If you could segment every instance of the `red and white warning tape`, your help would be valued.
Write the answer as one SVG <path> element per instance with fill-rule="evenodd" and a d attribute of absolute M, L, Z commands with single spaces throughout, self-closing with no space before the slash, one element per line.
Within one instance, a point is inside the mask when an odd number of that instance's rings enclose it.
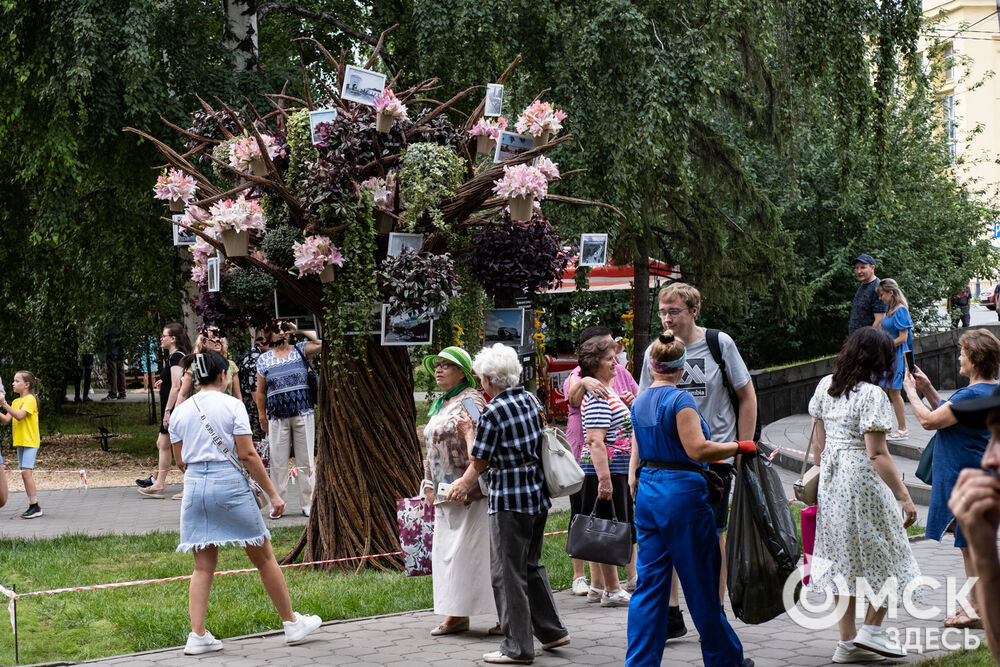
<path fill-rule="evenodd" d="M 11 603 L 11 613 L 13 601 L 22 598 L 90 590 L 99 590 L 187 580 L 191 579 L 193 575 L 188 574 L 170 577 L 92 585 L 43 590 L 24 593 L 16 593 L 0 585 L 0 595 L 8 597 Z M 402 555 L 401 551 L 333 559 L 329 559 L 289 564 L 278 566 L 284 569 L 347 562 Z M 257 568 L 239 569 L 215 572 L 214 576 L 249 573 L 257 572 Z M 543 534 L 549 536 L 568 534 L 568 531 L 557 531 Z"/>

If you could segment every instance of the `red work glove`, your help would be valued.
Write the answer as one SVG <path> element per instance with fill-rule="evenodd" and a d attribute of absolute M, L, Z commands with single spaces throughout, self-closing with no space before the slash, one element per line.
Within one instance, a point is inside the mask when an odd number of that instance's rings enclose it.
<path fill-rule="evenodd" d="M 737 454 L 756 454 L 757 450 L 756 443 L 752 441 L 735 441 L 738 446 L 738 450 Z"/>

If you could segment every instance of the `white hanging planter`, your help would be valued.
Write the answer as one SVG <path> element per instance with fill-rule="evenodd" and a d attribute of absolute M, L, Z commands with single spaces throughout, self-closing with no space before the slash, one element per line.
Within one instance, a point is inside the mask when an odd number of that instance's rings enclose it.
<path fill-rule="evenodd" d="M 548 143 L 551 133 L 547 131 L 539 135 L 533 137 L 535 148 Z"/>
<path fill-rule="evenodd" d="M 259 177 L 265 177 L 268 172 L 267 166 L 263 158 L 257 158 L 251 162 L 250 169 L 252 174 Z"/>
<path fill-rule="evenodd" d="M 526 197 L 515 197 L 508 199 L 508 203 L 512 220 L 520 222 L 527 221 L 531 219 L 534 197 L 535 196 L 531 195 Z"/>
<path fill-rule="evenodd" d="M 239 257 L 248 255 L 248 251 L 250 231 L 242 231 L 238 232 L 231 229 L 226 229 L 221 231 L 220 236 L 225 248 L 225 254 L 229 257 Z"/>
<path fill-rule="evenodd" d="M 487 135 L 477 135 L 477 155 L 487 155 L 495 151 L 496 141 Z"/>
<path fill-rule="evenodd" d="M 380 133 L 387 133 L 391 130 L 394 119 L 393 113 L 378 113 L 376 119 L 376 131 Z"/>

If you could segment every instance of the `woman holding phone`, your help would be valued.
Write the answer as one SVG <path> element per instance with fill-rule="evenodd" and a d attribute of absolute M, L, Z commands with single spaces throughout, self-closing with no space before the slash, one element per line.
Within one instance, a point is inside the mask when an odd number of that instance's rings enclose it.
<path fill-rule="evenodd" d="M 997 386 L 997 377 L 1000 372 L 1000 340 L 986 329 L 973 329 L 962 335 L 959 341 L 959 373 L 969 379 L 968 386 L 958 389 L 946 401 L 942 398 L 924 373 L 916 368 L 904 380 L 904 387 L 916 418 L 925 430 L 936 429 L 933 447 L 931 496 L 925 532 L 928 538 L 941 542 L 954 518 L 948 503 L 962 470 L 968 468 L 980 468 L 990 437 L 990 431 L 984 426 L 977 428 L 959 421 L 952 407 L 971 400 L 983 399 L 992 395 Z M 944 619 L 944 626 L 962 629 L 981 627 L 980 619 L 959 606 L 954 616 Z M 963 556 L 966 575 L 970 577 L 976 576 L 967 539 L 960 528 L 955 527 L 954 547 L 959 548 Z M 971 606 L 977 614 L 980 607 L 978 587 L 973 587 L 967 597 Z M 918 388 L 933 409 L 925 405 L 916 392 Z"/>
<path fill-rule="evenodd" d="M 433 355 L 426 356 L 423 361 L 424 368 L 433 375 L 442 395 L 433 402 L 429 411 L 430 418 L 424 430 L 427 453 L 425 457 L 422 490 L 428 502 L 435 506 L 435 523 L 432 562 L 435 613 L 446 617 L 431 633 L 434 637 L 468 631 L 470 616 L 496 613 L 490 574 L 490 549 L 486 500 L 482 493 L 474 493 L 466 503 L 445 501 L 449 485 L 464 474 L 469 464 L 469 454 L 466 440 L 456 429 L 456 419 L 467 412 L 475 423 L 485 407 L 485 401 L 476 387 L 470 355 L 460 347 L 448 347 Z"/>
<path fill-rule="evenodd" d="M 895 280 L 887 278 L 881 280 L 876 290 L 879 299 L 888 306 L 888 311 L 881 322 L 881 328 L 893 339 L 896 360 L 893 373 L 887 376 L 883 387 L 888 393 L 897 423 L 897 429 L 887 435 L 887 440 L 906 440 L 909 436 L 906 426 L 902 395 L 903 379 L 907 368 L 906 353 L 912 351 L 912 334 L 913 322 L 909 313 L 907 301 Z"/>

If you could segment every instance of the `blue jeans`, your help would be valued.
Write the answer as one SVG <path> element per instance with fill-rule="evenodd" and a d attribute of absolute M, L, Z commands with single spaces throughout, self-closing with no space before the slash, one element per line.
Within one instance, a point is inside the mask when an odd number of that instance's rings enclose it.
<path fill-rule="evenodd" d="M 676 567 L 692 619 L 701 637 L 701 648 L 705 667 L 735 667 L 743 662 L 742 645 L 721 609 L 718 594 L 721 559 L 714 516 L 708 501 L 707 485 L 702 475 L 692 472 L 642 468 L 636 500 L 636 527 L 638 534 L 637 586 L 629 604 L 626 666 L 660 666 L 666 638 L 669 599 L 672 570 Z"/>

